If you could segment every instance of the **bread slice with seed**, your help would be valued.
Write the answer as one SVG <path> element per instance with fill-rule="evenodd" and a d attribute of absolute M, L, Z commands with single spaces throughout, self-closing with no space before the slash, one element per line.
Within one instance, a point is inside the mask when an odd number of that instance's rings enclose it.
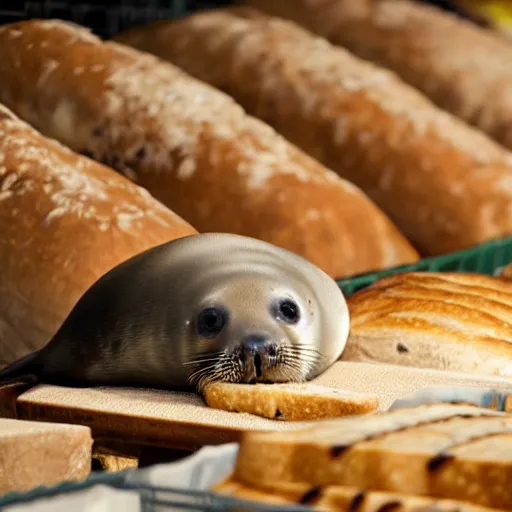
<path fill-rule="evenodd" d="M 366 491 L 351 487 L 336 486 L 320 487 L 313 487 L 307 484 L 302 484 L 286 487 L 276 484 L 272 489 L 264 489 L 252 487 L 237 481 L 232 477 L 214 486 L 212 490 L 217 493 L 223 495 L 254 502 L 277 505 L 297 505 L 310 507 L 314 510 L 345 512 L 382 512 L 386 511 L 401 512 L 408 512 L 424 510 L 451 512 L 485 512 L 498 509 L 492 509 L 465 502 L 394 493 Z"/>
<path fill-rule="evenodd" d="M 512 376 L 512 280 L 500 277 L 466 273 L 441 273 L 411 272 L 388 277 L 353 295 L 348 299 L 351 321 L 350 336 L 342 358 L 347 361 L 375 362 L 459 372 L 467 372 L 501 376 Z"/>
<path fill-rule="evenodd" d="M 308 428 L 284 433 L 248 433 L 242 437 L 234 473 L 236 479 L 251 486 L 267 488 L 277 482 L 285 484 L 307 483 L 311 486 L 341 485 L 378 491 L 395 492 L 466 501 L 482 506 L 511 509 L 512 503 L 512 415 L 466 405 L 436 404 L 410 408 L 399 409 L 378 415 L 324 421 Z"/>
<path fill-rule="evenodd" d="M 221 382 L 215 382 L 205 387 L 203 394 L 205 401 L 210 407 L 227 411 L 247 413 L 273 419 L 292 421 L 304 421 L 346 416 L 366 414 L 375 411 L 379 405 L 379 400 L 377 395 L 359 393 L 306 383 L 268 384 L 237 384 Z"/>

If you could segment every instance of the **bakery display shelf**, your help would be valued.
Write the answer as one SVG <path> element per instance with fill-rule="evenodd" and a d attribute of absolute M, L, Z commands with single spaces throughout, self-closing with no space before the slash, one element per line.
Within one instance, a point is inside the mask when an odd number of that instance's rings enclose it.
<path fill-rule="evenodd" d="M 136 484 L 126 481 L 129 470 L 116 473 L 94 473 L 86 480 L 82 482 L 66 482 L 50 488 L 40 487 L 25 493 L 10 493 L 0 498 L 0 511 L 9 506 L 31 505 L 39 500 L 76 492 L 84 491 L 96 485 L 102 485 L 120 490 L 136 491 L 140 498 L 140 512 L 164 512 L 168 511 L 179 512 L 191 511 L 196 512 L 224 512 L 236 510 L 242 512 L 308 512 L 309 508 L 298 506 L 274 506 L 249 502 L 204 491 L 185 490 L 168 487 L 163 488 L 142 484 Z"/>
<path fill-rule="evenodd" d="M 353 276 L 349 278 L 336 280 L 347 297 L 358 291 L 369 286 L 378 280 L 384 277 L 404 272 L 422 271 L 427 272 L 476 272 L 495 276 L 505 265 L 512 262 L 512 236 L 503 239 L 493 240 L 478 246 L 440 256 L 425 258 L 414 264 L 404 265 L 381 271 Z"/>

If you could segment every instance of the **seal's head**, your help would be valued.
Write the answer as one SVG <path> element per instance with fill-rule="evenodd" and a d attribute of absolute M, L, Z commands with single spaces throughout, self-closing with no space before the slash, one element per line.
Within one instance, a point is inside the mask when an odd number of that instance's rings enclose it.
<path fill-rule="evenodd" d="M 296 255 L 263 242 L 239 236 L 214 234 L 204 236 L 200 243 L 208 243 L 211 249 L 207 251 L 209 262 L 204 265 L 201 275 L 195 274 L 195 282 L 189 289 L 189 304 L 195 304 L 186 323 L 187 353 L 183 353 L 184 365 L 190 369 L 189 382 L 199 388 L 214 380 L 249 383 L 254 382 L 297 382 L 309 380 L 322 372 L 340 356 L 345 346 L 349 325 L 348 309 L 342 292 L 333 280 L 319 269 Z"/>

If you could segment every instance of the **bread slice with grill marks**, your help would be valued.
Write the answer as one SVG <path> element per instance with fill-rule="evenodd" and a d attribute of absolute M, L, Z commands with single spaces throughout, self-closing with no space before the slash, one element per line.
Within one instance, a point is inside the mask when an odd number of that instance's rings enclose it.
<path fill-rule="evenodd" d="M 313 487 L 307 484 L 299 484 L 292 486 L 283 486 L 278 483 L 271 488 L 265 489 L 252 487 L 230 478 L 218 484 L 212 489 L 215 493 L 248 501 L 276 505 L 295 505 L 311 507 L 312 510 L 344 512 L 427 512 L 489 512 L 498 510 L 453 500 L 448 500 L 394 493 L 361 490 L 357 488 L 339 486 Z"/>
<path fill-rule="evenodd" d="M 482 506 L 508 509 L 512 508 L 512 415 L 466 405 L 435 404 L 411 408 L 398 409 L 383 414 L 324 421 L 312 427 L 284 433 L 247 433 L 242 437 L 234 473 L 236 480 L 253 487 L 266 488 L 278 482 L 282 485 L 302 483 L 315 487 L 340 485 L 379 491 L 395 492 L 470 502 Z"/>
<path fill-rule="evenodd" d="M 351 319 L 351 331 L 343 359 L 349 361 L 377 362 L 434 369 L 504 376 L 512 376 L 512 280 L 500 277 L 466 273 L 431 273 L 413 272 L 400 274 L 382 279 L 373 285 L 351 296 L 348 301 Z"/>

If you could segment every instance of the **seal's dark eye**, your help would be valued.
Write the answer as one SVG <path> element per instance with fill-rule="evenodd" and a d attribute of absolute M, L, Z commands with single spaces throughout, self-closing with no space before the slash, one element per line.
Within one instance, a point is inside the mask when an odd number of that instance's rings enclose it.
<path fill-rule="evenodd" d="M 276 305 L 275 310 L 277 317 L 289 324 L 294 324 L 298 322 L 300 318 L 300 313 L 299 306 L 293 300 L 289 299 L 281 299 Z"/>
<path fill-rule="evenodd" d="M 197 321 L 197 330 L 199 335 L 203 337 L 213 337 L 219 334 L 222 330 L 227 320 L 227 315 L 223 309 L 216 307 L 209 307 L 200 312 Z"/>

